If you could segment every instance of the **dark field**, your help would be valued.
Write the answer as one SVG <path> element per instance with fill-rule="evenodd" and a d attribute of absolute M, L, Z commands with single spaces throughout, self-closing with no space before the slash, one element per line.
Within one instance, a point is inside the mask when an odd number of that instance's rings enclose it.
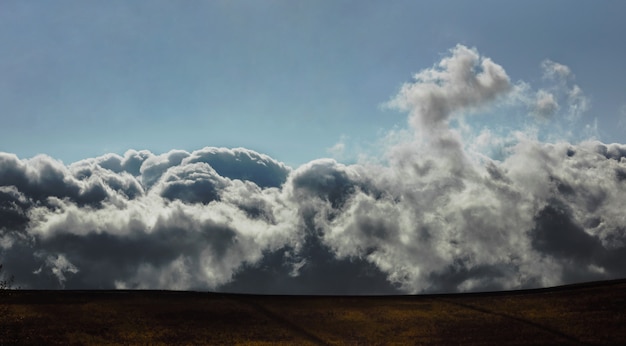
<path fill-rule="evenodd" d="M 305 344 L 455 344 L 470 345 L 507 344 L 529 345 L 536 344 L 626 344 L 626 280 L 619 280 L 538 290 L 502 293 L 377 297 L 281 296 L 236 295 L 192 292 L 148 291 L 0 291 L 0 344 Z"/>

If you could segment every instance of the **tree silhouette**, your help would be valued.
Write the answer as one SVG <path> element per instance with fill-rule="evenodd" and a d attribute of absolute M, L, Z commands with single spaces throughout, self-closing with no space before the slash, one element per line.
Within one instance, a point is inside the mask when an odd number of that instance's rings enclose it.
<path fill-rule="evenodd" d="M 5 276 L 3 264 L 0 264 L 0 290 L 2 290 L 11 289 L 14 281 L 14 277 L 12 275 L 7 278 Z"/>

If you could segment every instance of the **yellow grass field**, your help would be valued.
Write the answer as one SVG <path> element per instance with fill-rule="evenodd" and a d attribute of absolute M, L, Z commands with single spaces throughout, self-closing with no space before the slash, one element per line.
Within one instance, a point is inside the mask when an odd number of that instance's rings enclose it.
<path fill-rule="evenodd" d="M 342 296 L 272 296 L 162 291 L 34 291 L 20 290 L 0 292 L 0 344 L 61 344 L 65 345 L 148 344 L 152 345 L 187 344 L 305 345 L 311 344 L 346 345 L 409 344 L 490 345 L 495 344 L 540 345 L 585 344 L 611 345 L 626 344 L 626 279 L 537 290 L 474 294 L 368 297 Z"/>

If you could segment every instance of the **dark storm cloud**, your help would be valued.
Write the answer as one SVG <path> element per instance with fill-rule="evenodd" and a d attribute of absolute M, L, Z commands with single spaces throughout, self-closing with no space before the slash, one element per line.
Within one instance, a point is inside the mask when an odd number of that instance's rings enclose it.
<path fill-rule="evenodd" d="M 493 290 L 546 286 L 585 280 L 625 277 L 626 269 L 626 144 L 604 144 L 596 141 L 544 143 L 523 132 L 505 140 L 510 144 L 496 160 L 476 152 L 460 130 L 449 125 L 457 116 L 469 115 L 507 98 L 521 98 L 514 93 L 526 92 L 525 99 L 532 101 L 537 92 L 513 86 L 503 68 L 473 49 L 458 45 L 438 64 L 416 74 L 413 81 L 405 84 L 388 105 L 407 111 L 411 135 L 389 146 L 383 163 L 342 164 L 330 159 L 314 160 L 293 170 L 268 156 L 246 149 L 205 148 L 191 152 L 175 150 L 162 154 L 131 150 L 122 155 L 111 154 L 66 165 L 43 154 L 26 160 L 0 152 L 0 259 L 24 288 L 144 288 L 205 289 L 268 293 L 372 294 Z M 572 80 L 571 72 L 565 65 L 545 62 L 546 79 Z M 559 117 L 547 106 L 545 116 Z"/>
<path fill-rule="evenodd" d="M 0 186 L 0 220 L 2 220 L 2 224 L 0 227 L 7 229 L 22 229 L 27 223 L 29 219 L 25 212 L 25 210 L 29 204 L 29 202 L 25 196 L 17 190 L 16 186 Z"/>
<path fill-rule="evenodd" d="M 586 262 L 593 258 L 602 248 L 599 239 L 588 234 L 572 219 L 569 211 L 563 206 L 558 203 L 554 203 L 546 206 L 537 214 L 535 221 L 535 226 L 530 233 L 532 244 L 541 253 L 563 259 Z"/>
<path fill-rule="evenodd" d="M 196 222 L 189 216 L 180 211 L 168 218 L 159 218 L 150 233 L 138 231 L 123 234 L 101 233 L 90 233 L 83 235 L 68 233 L 62 233 L 43 239 L 39 245 L 49 253 L 62 254 L 73 263 L 81 265 L 83 269 L 69 278 L 65 284 L 67 288 L 88 288 L 92 287 L 107 288 L 123 287 L 136 288 L 159 287 L 202 287 L 206 285 L 198 283 L 202 269 L 202 261 L 222 260 L 227 258 L 237 242 L 236 233 L 226 225 L 209 221 Z M 192 278 L 190 273 L 198 273 Z"/>
<path fill-rule="evenodd" d="M 387 281 L 387 275 L 373 264 L 362 259 L 355 258 L 349 259 L 337 259 L 334 253 L 316 237 L 309 237 L 295 259 L 293 248 L 286 248 L 264 254 L 263 258 L 258 263 L 251 265 L 246 265 L 235 274 L 232 281 L 220 288 L 226 291 L 240 293 L 275 294 L 323 294 L 336 295 L 349 294 L 372 295 L 395 294 L 403 293 Z"/>

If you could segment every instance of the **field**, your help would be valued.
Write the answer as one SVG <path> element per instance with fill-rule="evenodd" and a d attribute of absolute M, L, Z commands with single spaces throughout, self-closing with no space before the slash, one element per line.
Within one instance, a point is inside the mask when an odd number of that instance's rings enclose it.
<path fill-rule="evenodd" d="M 537 290 L 474 294 L 370 297 L 310 296 L 270 296 L 164 291 L 33 291 L 21 290 L 0 292 L 0 344 L 252 344 L 256 345 L 295 344 L 327 344 L 331 345 L 376 344 L 446 344 L 473 345 L 506 344 L 530 345 L 535 344 L 624 344 L 626 340 L 626 279 Z"/>

